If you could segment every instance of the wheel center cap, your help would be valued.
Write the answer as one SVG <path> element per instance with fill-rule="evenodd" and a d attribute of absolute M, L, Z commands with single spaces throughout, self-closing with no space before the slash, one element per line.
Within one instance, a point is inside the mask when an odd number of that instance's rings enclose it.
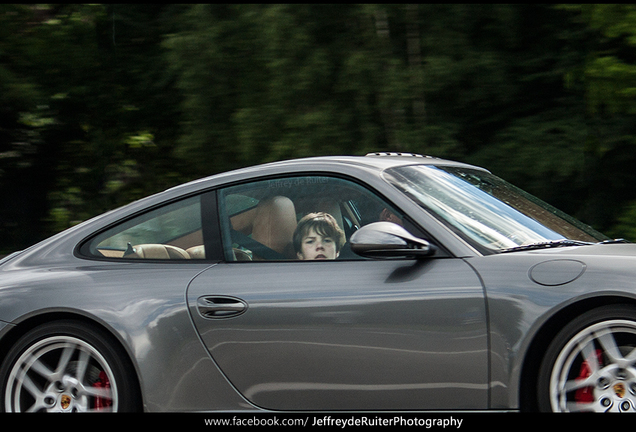
<path fill-rule="evenodd" d="M 67 410 L 71 403 L 71 398 L 69 395 L 63 394 L 60 398 L 60 405 L 63 410 Z"/>
<path fill-rule="evenodd" d="M 613 389 L 615 393 L 619 398 L 623 398 L 625 396 L 626 390 L 625 385 L 622 383 L 617 383 L 613 385 Z"/>

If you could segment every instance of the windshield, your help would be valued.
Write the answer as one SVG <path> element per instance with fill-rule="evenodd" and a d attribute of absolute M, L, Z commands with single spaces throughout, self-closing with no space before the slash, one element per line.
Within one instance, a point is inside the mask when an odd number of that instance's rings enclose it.
<path fill-rule="evenodd" d="M 417 165 L 390 169 L 385 172 L 385 178 L 392 184 L 469 242 L 483 251 L 501 251 L 510 250 L 522 246 L 572 240 L 584 242 L 595 242 L 607 240 L 605 236 L 527 193 L 497 177 L 483 170 L 455 167 Z"/>

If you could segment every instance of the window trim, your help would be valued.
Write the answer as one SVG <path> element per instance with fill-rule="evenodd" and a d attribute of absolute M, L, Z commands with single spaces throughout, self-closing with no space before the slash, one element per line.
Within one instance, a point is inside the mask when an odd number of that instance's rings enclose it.
<path fill-rule="evenodd" d="M 204 193 L 201 197 L 201 213 L 202 232 L 206 255 L 205 259 L 198 261 L 219 262 L 224 261 L 223 250 L 223 246 L 221 236 L 220 215 L 218 195 L 218 188 Z"/>

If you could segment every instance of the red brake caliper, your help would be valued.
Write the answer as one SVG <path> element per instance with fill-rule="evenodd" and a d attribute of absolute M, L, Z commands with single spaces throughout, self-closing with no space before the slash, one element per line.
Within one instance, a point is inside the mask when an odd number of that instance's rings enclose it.
<path fill-rule="evenodd" d="M 576 390 L 574 400 L 577 402 L 589 403 L 594 401 L 594 388 L 593 386 L 581 388 Z M 584 379 L 590 376 L 591 372 L 592 372 L 587 359 L 582 364 L 580 369 L 580 373 L 577 379 L 578 380 Z M 599 365 L 601 365 L 601 358 L 602 354 L 601 350 L 596 350 L 595 352 L 597 359 Z"/>
<path fill-rule="evenodd" d="M 110 389 L 110 382 L 105 372 L 101 371 L 98 378 L 97 382 L 95 382 L 93 386 L 97 388 L 105 388 Z M 110 407 L 112 403 L 112 399 L 108 398 L 100 397 L 95 398 L 95 410 L 102 410 Z"/>

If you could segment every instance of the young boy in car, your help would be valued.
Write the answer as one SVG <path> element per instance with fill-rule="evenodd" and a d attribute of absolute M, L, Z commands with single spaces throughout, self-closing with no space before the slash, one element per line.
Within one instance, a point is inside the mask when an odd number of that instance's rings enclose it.
<path fill-rule="evenodd" d="M 345 237 L 344 233 L 335 220 L 329 213 L 317 212 L 319 213 L 311 213 L 303 217 L 299 222 L 293 236 L 293 243 L 298 259 L 303 260 L 332 260 L 338 257 L 341 249 L 345 242 Z"/>

